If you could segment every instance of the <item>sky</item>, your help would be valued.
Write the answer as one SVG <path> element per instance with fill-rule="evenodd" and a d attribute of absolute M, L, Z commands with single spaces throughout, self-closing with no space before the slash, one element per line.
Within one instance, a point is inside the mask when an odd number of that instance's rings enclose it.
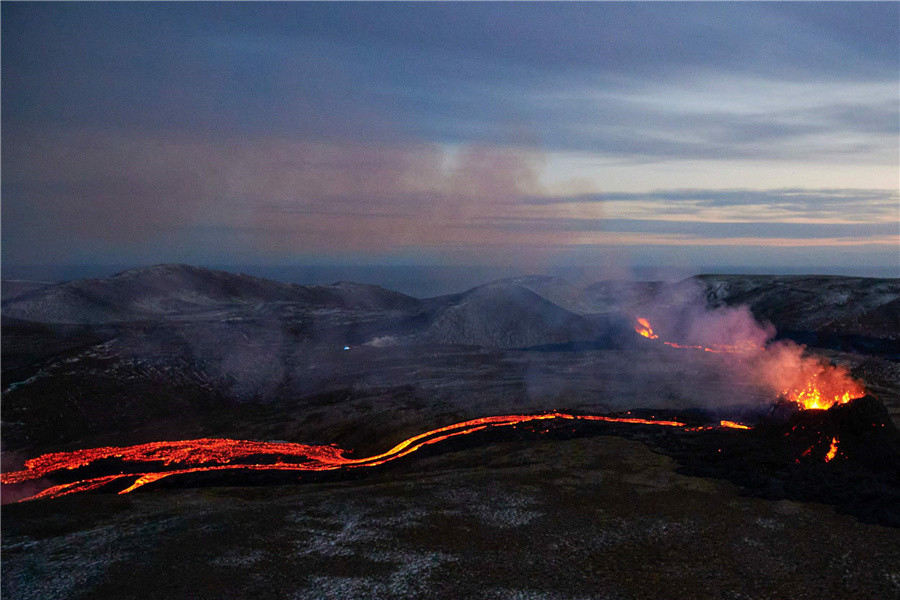
<path fill-rule="evenodd" d="M 586 264 L 613 278 L 640 267 L 694 271 L 813 272 L 900 276 L 900 3 L 653 3 L 36 3 L 2 2 L 2 265 L 6 274 L 28 265 L 193 263 L 203 265 L 343 265 L 488 266 L 530 273 Z"/>

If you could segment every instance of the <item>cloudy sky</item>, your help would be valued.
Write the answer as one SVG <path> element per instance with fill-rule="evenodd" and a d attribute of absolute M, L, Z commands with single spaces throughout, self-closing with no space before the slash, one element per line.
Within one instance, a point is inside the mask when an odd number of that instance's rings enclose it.
<path fill-rule="evenodd" d="M 701 270 L 708 268 L 891 274 L 899 277 L 900 7 L 899 3 L 508 3 L 276 4 L 2 3 L 2 265 L 100 263 L 291 264 L 295 263 L 509 265 L 538 272 L 562 264 L 645 265 Z"/>

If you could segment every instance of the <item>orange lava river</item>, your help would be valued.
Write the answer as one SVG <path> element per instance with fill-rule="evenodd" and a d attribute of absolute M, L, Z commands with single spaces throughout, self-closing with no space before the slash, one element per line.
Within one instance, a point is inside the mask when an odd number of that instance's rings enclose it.
<path fill-rule="evenodd" d="M 573 420 L 633 424 L 669 427 L 686 427 L 679 421 L 604 416 L 581 415 L 553 412 L 544 414 L 492 416 L 462 422 L 435 429 L 409 438 L 383 453 L 361 458 L 348 458 L 346 451 L 335 446 L 209 438 L 166 442 L 155 442 L 126 447 L 104 447 L 46 454 L 27 460 L 22 470 L 3 473 L 0 481 L 4 484 L 16 484 L 48 478 L 57 478 L 71 471 L 92 468 L 96 470 L 113 468 L 119 472 L 55 485 L 25 499 L 54 498 L 74 493 L 92 491 L 119 481 L 119 487 L 128 483 L 118 494 L 128 493 L 147 484 L 170 476 L 191 473 L 235 470 L 304 472 L 341 470 L 375 466 L 407 456 L 425 446 L 490 428 L 507 427 L 522 423 L 549 420 Z M 738 424 L 723 421 L 721 427 L 733 427 Z"/>
<path fill-rule="evenodd" d="M 719 344 L 711 346 L 693 345 L 686 345 L 664 340 L 659 340 L 664 344 L 671 347 L 679 349 L 698 350 L 711 353 L 738 354 L 750 352 L 764 349 L 763 347 L 751 342 L 744 342 L 740 344 L 732 345 Z M 654 340 L 658 340 L 659 336 L 653 330 L 648 320 L 640 317 L 636 319 L 637 324 L 634 329 L 637 333 L 643 337 Z"/>

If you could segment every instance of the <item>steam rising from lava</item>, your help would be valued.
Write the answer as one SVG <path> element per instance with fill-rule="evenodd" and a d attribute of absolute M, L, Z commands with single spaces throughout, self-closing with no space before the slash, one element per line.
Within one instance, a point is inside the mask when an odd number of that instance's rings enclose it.
<path fill-rule="evenodd" d="M 862 385 L 851 377 L 848 371 L 843 367 L 825 363 L 821 358 L 804 354 L 801 346 L 789 341 L 781 341 L 767 347 L 765 352 L 758 357 L 754 366 L 762 378 L 784 398 L 799 405 L 805 409 L 826 409 L 836 404 L 842 404 L 863 396 L 865 391 Z"/>
<path fill-rule="evenodd" d="M 731 379 L 745 381 L 762 390 L 769 398 L 780 397 L 805 409 L 825 409 L 863 396 L 865 391 L 862 385 L 853 379 L 845 368 L 827 363 L 821 357 L 807 354 L 804 347 L 789 340 L 772 341 L 776 332 L 771 324 L 758 322 L 746 305 L 709 307 L 711 293 L 692 280 L 669 287 L 652 302 L 633 307 L 637 313 L 635 331 L 642 336 L 673 348 L 730 355 L 727 360 L 717 364 L 719 368 L 727 371 Z"/>

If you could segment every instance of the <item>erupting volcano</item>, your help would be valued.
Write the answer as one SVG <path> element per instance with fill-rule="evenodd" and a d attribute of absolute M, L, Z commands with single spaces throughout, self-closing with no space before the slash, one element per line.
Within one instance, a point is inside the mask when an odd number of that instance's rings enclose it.
<path fill-rule="evenodd" d="M 654 333 L 652 328 L 647 319 L 640 317 L 636 319 L 638 324 L 635 328 L 635 331 L 640 334 L 640 335 L 649 339 L 657 339 L 660 337 Z"/>
<path fill-rule="evenodd" d="M 434 429 L 406 439 L 385 452 L 357 459 L 338 446 L 207 438 L 168 442 L 154 442 L 128 447 L 106 447 L 47 454 L 28 460 L 21 471 L 2 473 L 2 484 L 9 485 L 45 479 L 49 481 L 47 488 L 26 499 L 54 498 L 74 493 L 113 488 L 123 495 L 163 478 L 194 473 L 223 472 L 281 472 L 298 474 L 372 467 L 407 456 L 423 447 L 456 437 L 487 430 L 543 421 L 570 421 L 643 425 L 678 428 L 691 432 L 753 429 L 750 425 L 725 419 L 690 427 L 680 420 L 635 417 L 630 415 L 580 415 L 558 412 L 549 413 L 491 416 L 466 421 Z M 842 369 L 805 358 L 788 370 L 788 380 L 802 382 L 782 389 L 782 397 L 802 410 L 830 408 L 864 396 L 864 389 Z M 660 340 L 665 345 L 680 349 L 700 349 L 708 352 L 767 356 L 767 349 L 750 342 L 709 346 L 686 345 Z M 638 318 L 636 330 L 641 336 L 653 340 L 660 339 L 646 318 Z M 838 456 L 838 439 L 835 435 L 824 457 L 826 463 Z M 801 455 L 807 457 L 819 441 Z"/>
<path fill-rule="evenodd" d="M 770 348 L 747 340 L 734 344 L 686 345 L 664 340 L 659 340 L 665 345 L 677 349 L 700 350 L 707 352 L 742 355 L 749 361 L 754 361 L 757 370 L 775 373 L 782 384 L 779 391 L 784 399 L 804 410 L 813 409 L 825 409 L 865 396 L 865 390 L 862 385 L 853 379 L 844 368 L 822 363 L 818 358 L 801 358 L 802 348 L 795 346 L 786 349 L 782 345 L 770 352 Z M 659 338 L 646 318 L 638 317 L 635 331 L 643 337 L 654 340 Z"/>
<path fill-rule="evenodd" d="M 54 498 L 80 492 L 107 490 L 125 494 L 162 479 L 196 473 L 226 473 L 279 472 L 300 475 L 316 472 L 345 471 L 380 465 L 409 455 L 424 447 L 457 437 L 499 428 L 512 428 L 521 424 L 578 422 L 644 425 L 681 429 L 691 435 L 702 435 L 706 432 L 754 429 L 750 425 L 722 418 L 692 425 L 675 418 L 643 418 L 631 414 L 601 415 L 579 415 L 560 412 L 491 416 L 455 423 L 410 437 L 384 452 L 366 457 L 353 457 L 352 453 L 333 445 L 315 445 L 207 438 L 178 441 L 153 442 L 127 447 L 106 447 L 47 454 L 26 461 L 22 470 L 2 474 L 2 484 L 13 485 L 39 480 L 46 481 L 46 488 L 26 499 Z M 865 391 L 844 369 L 823 363 L 818 359 L 801 356 L 802 348 L 777 343 L 765 346 L 737 337 L 723 339 L 727 344 L 694 345 L 682 344 L 661 339 L 646 318 L 638 317 L 635 331 L 643 337 L 677 349 L 736 355 L 736 360 L 752 363 L 764 373 L 777 373 L 782 398 L 799 409 L 829 409 L 863 396 Z M 837 435 L 826 434 L 826 427 L 817 427 L 818 432 L 806 427 L 806 451 L 796 459 L 817 455 L 826 463 L 839 456 Z"/>

